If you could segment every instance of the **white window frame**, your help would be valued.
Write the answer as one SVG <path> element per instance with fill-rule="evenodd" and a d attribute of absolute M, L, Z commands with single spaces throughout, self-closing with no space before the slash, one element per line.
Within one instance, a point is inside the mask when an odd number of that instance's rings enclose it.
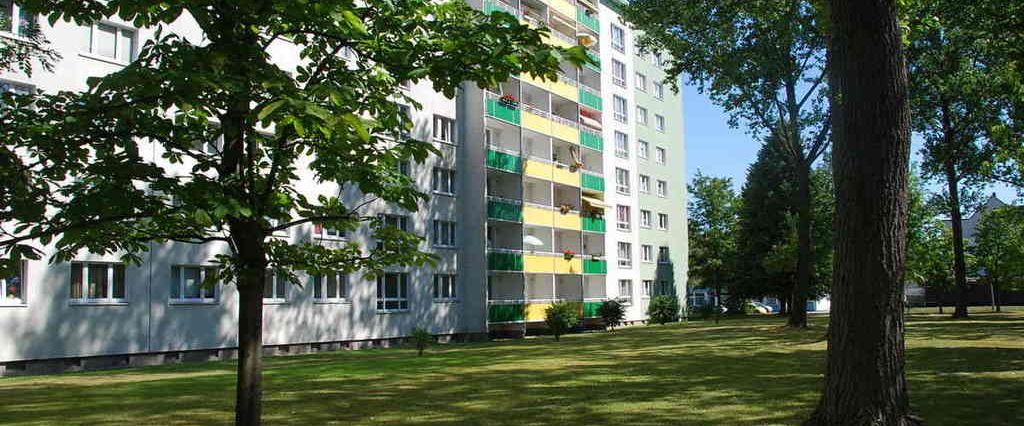
<path fill-rule="evenodd" d="M 457 283 L 457 274 L 443 273 L 433 275 L 432 290 L 433 300 L 436 302 L 454 302 L 458 300 Z"/>
<path fill-rule="evenodd" d="M 638 125 L 642 125 L 647 126 L 648 124 L 648 110 L 644 107 L 637 105 L 636 108 L 636 121 Z"/>
<path fill-rule="evenodd" d="M 618 279 L 618 286 L 619 298 L 622 304 L 627 305 L 632 305 L 633 296 L 632 279 Z"/>
<path fill-rule="evenodd" d="M 658 81 L 654 81 L 653 84 L 654 97 L 659 100 L 664 100 L 664 84 Z"/>
<path fill-rule="evenodd" d="M 80 291 L 81 297 L 75 298 L 70 294 L 71 289 L 73 289 L 71 280 L 75 277 L 73 273 L 69 275 L 69 300 L 71 304 L 82 305 L 127 304 L 129 299 L 126 267 L 123 263 L 117 262 L 91 261 L 74 261 L 70 264 L 73 272 L 76 266 L 80 264 L 81 272 L 81 284 Z M 95 298 L 90 298 L 88 289 L 90 269 L 90 266 L 102 266 L 106 269 L 107 283 L 107 297 Z M 116 271 L 119 266 L 124 272 L 124 281 L 122 284 L 124 294 L 119 298 L 114 296 Z"/>
<path fill-rule="evenodd" d="M 435 219 L 432 223 L 432 233 L 431 238 L 433 246 L 439 248 L 453 248 L 457 247 L 457 235 L 456 222 L 454 221 Z"/>
<path fill-rule="evenodd" d="M 652 280 L 642 280 L 641 293 L 642 298 L 649 298 L 652 296 L 652 292 L 654 281 Z"/>
<path fill-rule="evenodd" d="M 612 82 L 613 84 L 622 88 L 627 88 L 627 67 L 625 63 L 612 58 Z"/>
<path fill-rule="evenodd" d="M 168 298 L 170 304 L 215 304 L 219 303 L 219 283 L 214 284 L 213 288 L 208 288 L 202 285 L 206 280 L 208 274 L 215 271 L 217 267 L 210 265 L 186 264 L 180 264 L 178 265 L 172 265 L 172 279 L 170 292 Z M 199 298 L 186 296 L 188 285 L 187 287 L 185 268 L 194 269 L 198 269 L 199 273 L 200 293 Z M 177 287 L 178 297 L 174 296 L 173 287 Z"/>
<path fill-rule="evenodd" d="M 434 114 L 433 119 L 432 132 L 433 140 L 438 142 L 455 145 L 456 141 L 456 122 L 454 119 L 440 115 Z"/>
<path fill-rule="evenodd" d="M 659 246 L 657 261 L 660 264 L 666 264 L 671 262 L 670 253 L 670 248 L 667 246 Z"/>
<path fill-rule="evenodd" d="M 286 277 L 281 274 L 274 273 L 273 270 L 267 270 L 264 279 L 264 291 L 263 304 L 282 304 L 287 303 L 288 284 L 289 283 Z M 267 280 L 270 280 L 270 293 L 267 292 Z"/>
<path fill-rule="evenodd" d="M 648 141 L 642 140 L 638 140 L 638 158 L 645 159 L 645 160 L 649 158 L 650 145 Z"/>
<path fill-rule="evenodd" d="M 656 163 L 662 165 L 666 164 L 667 160 L 667 152 L 665 148 L 661 147 L 656 147 L 655 152 L 655 157 Z"/>
<path fill-rule="evenodd" d="M 634 86 L 638 91 L 645 92 L 647 91 L 647 79 L 645 74 L 639 72 L 635 72 L 635 81 Z"/>
<path fill-rule="evenodd" d="M 629 159 L 629 145 L 628 136 L 626 133 L 615 131 L 614 133 L 615 145 L 615 153 L 616 157 L 625 159 Z"/>
<path fill-rule="evenodd" d="M 626 205 L 616 205 L 616 226 L 617 230 L 627 232 L 631 230 L 631 210 L 630 206 Z"/>
<path fill-rule="evenodd" d="M 669 225 L 668 220 L 669 222 L 668 214 L 662 213 L 658 213 L 658 224 L 659 222 L 658 229 L 661 230 L 668 230 Z"/>
<path fill-rule="evenodd" d="M 394 226 L 403 231 L 408 232 L 408 227 L 409 217 L 406 215 L 385 213 L 380 215 L 384 226 Z M 396 221 L 396 224 L 387 224 L 391 220 Z"/>
<path fill-rule="evenodd" d="M 656 185 L 657 196 L 663 198 L 667 197 L 668 187 L 668 182 L 664 180 L 657 180 Z"/>
<path fill-rule="evenodd" d="M 624 28 L 614 24 L 612 24 L 610 29 L 610 33 L 611 47 L 615 50 L 621 53 L 625 53 L 626 47 L 626 33 Z"/>
<path fill-rule="evenodd" d="M 646 263 L 654 263 L 653 245 L 643 244 L 641 247 L 641 254 L 640 258 L 641 262 Z"/>
<path fill-rule="evenodd" d="M 404 272 L 386 272 L 377 277 L 376 288 L 376 313 L 388 313 L 409 312 L 409 274 Z M 397 295 L 392 297 L 386 296 L 386 288 L 388 277 L 397 277 Z M 397 307 L 387 307 L 392 304 Z"/>
<path fill-rule="evenodd" d="M 631 243 L 627 242 L 621 242 L 621 241 L 617 243 L 617 251 L 618 267 L 621 269 L 627 269 L 632 268 L 632 252 L 631 254 L 632 247 Z"/>
<path fill-rule="evenodd" d="M 626 195 L 630 195 L 631 188 L 630 181 L 629 170 L 621 168 L 616 168 L 616 192 L 620 194 Z"/>
<path fill-rule="evenodd" d="M 19 262 L 18 273 L 0 277 L 0 290 L 3 296 L 0 300 L 0 306 L 27 306 L 27 296 L 28 282 L 27 271 L 28 267 L 27 260 L 23 260 Z M 18 297 L 8 293 L 8 285 L 14 285 L 18 287 Z M 9 282 L 16 277 L 18 282 L 14 284 Z"/>
<path fill-rule="evenodd" d="M 454 169 L 439 167 L 434 167 L 432 171 L 431 180 L 431 184 L 432 192 L 439 195 L 454 196 L 456 193 L 456 173 Z"/>
<path fill-rule="evenodd" d="M 665 117 L 659 114 L 655 114 L 655 125 L 656 131 L 663 133 L 666 131 Z"/>
<path fill-rule="evenodd" d="M 617 95 L 613 95 L 613 114 L 614 120 L 620 123 L 628 124 L 628 101 L 624 98 Z"/>
<path fill-rule="evenodd" d="M 25 39 L 29 36 L 26 34 L 22 34 L 21 19 L 23 10 L 17 2 L 11 1 L 9 13 L 10 11 L 11 20 L 9 28 L 0 28 L 0 34 L 8 35 L 18 39 Z M 33 16 L 29 17 L 38 29 L 39 23 L 38 16 Z"/>
<path fill-rule="evenodd" d="M 645 193 L 650 194 L 650 180 L 651 182 L 650 176 L 641 174 L 639 176 L 639 193 Z"/>
<path fill-rule="evenodd" d="M 340 230 L 328 227 L 323 225 L 315 224 L 314 227 L 314 233 L 319 237 L 317 238 L 326 239 L 341 240 L 346 239 L 346 235 L 345 231 Z"/>
<path fill-rule="evenodd" d="M 84 28 L 88 31 L 89 43 L 88 49 L 81 50 L 82 55 L 92 58 L 122 65 L 126 65 L 137 58 L 139 44 L 138 29 L 124 25 L 106 21 L 100 21 Z M 109 27 L 116 30 L 114 53 L 114 57 L 107 56 L 99 53 L 97 49 L 98 43 L 98 34 L 100 26 Z M 122 57 L 123 52 L 122 43 L 124 39 L 123 35 L 126 31 L 131 33 L 129 39 L 133 42 L 129 54 L 129 58 Z"/>
<path fill-rule="evenodd" d="M 640 209 L 640 227 L 648 229 L 652 227 L 652 212 L 649 210 Z"/>
<path fill-rule="evenodd" d="M 316 275 L 312 277 L 313 297 L 315 303 L 325 304 L 336 303 L 348 303 L 349 275 L 341 272 L 335 271 L 330 273 L 334 277 L 337 284 L 336 289 L 336 293 L 332 295 L 328 293 L 328 283 L 325 279 L 328 275 Z"/>

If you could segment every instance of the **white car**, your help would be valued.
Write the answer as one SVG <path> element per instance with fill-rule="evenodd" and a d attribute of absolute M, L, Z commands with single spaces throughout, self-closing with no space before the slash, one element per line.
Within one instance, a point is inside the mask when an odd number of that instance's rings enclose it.
<path fill-rule="evenodd" d="M 759 302 L 749 302 L 754 308 L 757 313 L 762 314 L 769 314 L 774 312 L 773 308 L 769 306 Z"/>

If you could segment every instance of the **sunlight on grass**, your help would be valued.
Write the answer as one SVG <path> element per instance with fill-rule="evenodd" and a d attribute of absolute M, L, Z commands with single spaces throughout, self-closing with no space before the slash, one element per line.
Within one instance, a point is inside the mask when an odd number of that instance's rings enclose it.
<path fill-rule="evenodd" d="M 589 333 L 565 336 L 560 343 L 548 337 L 497 342 L 436 346 L 419 358 L 412 349 L 369 350 L 268 358 L 265 373 L 265 420 L 267 424 L 493 424 L 768 425 L 796 424 L 806 416 L 818 398 L 824 362 L 826 317 L 812 317 L 809 330 L 791 330 L 778 318 L 762 317 L 623 329 L 612 333 Z M 0 423 L 26 425 L 61 424 L 228 424 L 233 420 L 234 362 L 204 363 L 38 377 L 0 379 Z M 914 407 L 932 425 L 1024 425 L 1024 410 L 1019 397 L 1024 394 L 1024 311 L 997 314 L 977 313 L 968 321 L 954 321 L 947 316 L 924 312 L 907 317 L 908 373 Z"/>

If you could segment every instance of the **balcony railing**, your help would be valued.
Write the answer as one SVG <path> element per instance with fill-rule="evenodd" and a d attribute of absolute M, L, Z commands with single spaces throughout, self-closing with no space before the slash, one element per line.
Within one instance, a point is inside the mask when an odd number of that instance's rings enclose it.
<path fill-rule="evenodd" d="M 517 250 L 489 249 L 488 258 L 488 269 L 495 271 L 523 271 L 524 264 L 522 252 Z"/>
<path fill-rule="evenodd" d="M 603 111 L 602 99 L 598 91 L 585 85 L 581 84 L 579 86 L 579 100 L 581 104 L 599 111 Z"/>
<path fill-rule="evenodd" d="M 577 4 L 577 21 L 584 26 L 597 33 L 600 33 L 600 23 L 596 12 L 590 9 Z"/>
<path fill-rule="evenodd" d="M 581 186 L 585 189 L 587 189 L 599 192 L 604 192 L 605 188 L 605 183 L 603 177 L 599 175 L 587 172 L 583 172 L 581 178 Z"/>
<path fill-rule="evenodd" d="M 522 202 L 518 200 L 513 200 L 499 197 L 489 196 L 487 205 L 488 217 L 490 219 L 502 220 L 522 223 L 523 219 L 523 209 Z"/>
<path fill-rule="evenodd" d="M 584 216 L 581 218 L 582 226 L 583 231 L 598 232 L 602 233 L 606 232 L 606 223 L 604 218 L 598 217 L 588 216 Z"/>
<path fill-rule="evenodd" d="M 519 126 L 521 122 L 521 112 L 519 108 L 507 104 L 500 100 L 499 94 L 487 93 L 486 108 L 487 115 Z"/>
<path fill-rule="evenodd" d="M 583 260 L 583 273 L 588 274 L 607 274 L 607 261 L 602 259 L 598 258 L 591 257 Z"/>
<path fill-rule="evenodd" d="M 585 128 L 581 127 L 580 136 L 580 144 L 586 147 L 599 151 L 603 151 L 603 139 L 601 134 L 597 132 L 592 131 Z"/>
<path fill-rule="evenodd" d="M 484 8 L 483 10 L 485 14 L 489 14 L 493 12 L 498 11 L 504 12 L 510 14 L 514 16 L 519 16 L 520 12 L 513 6 L 507 3 L 500 0 L 486 0 L 484 3 Z"/>
<path fill-rule="evenodd" d="M 486 162 L 487 167 L 509 172 L 512 173 L 522 173 L 522 158 L 516 155 L 509 153 L 498 151 L 494 149 L 489 149 L 487 153 Z"/>

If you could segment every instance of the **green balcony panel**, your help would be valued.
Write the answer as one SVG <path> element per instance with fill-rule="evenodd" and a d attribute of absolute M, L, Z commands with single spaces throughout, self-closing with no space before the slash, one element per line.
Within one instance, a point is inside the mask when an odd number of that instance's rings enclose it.
<path fill-rule="evenodd" d="M 489 307 L 488 318 L 489 322 L 497 323 L 502 322 L 506 322 L 525 321 L 525 304 L 500 304 L 498 305 L 490 305 Z"/>
<path fill-rule="evenodd" d="M 584 216 L 582 219 L 582 228 L 584 231 L 599 232 L 606 232 L 606 226 L 605 221 L 603 218 Z"/>
<path fill-rule="evenodd" d="M 600 57 L 597 55 L 593 53 L 588 51 L 587 55 L 597 63 L 595 64 L 591 64 L 589 63 L 585 65 L 587 67 L 597 72 L 601 72 Z"/>
<path fill-rule="evenodd" d="M 595 318 L 600 316 L 599 311 L 604 302 L 584 302 L 583 307 L 583 314 L 584 318 Z"/>
<path fill-rule="evenodd" d="M 603 177 L 598 176 L 590 174 L 584 173 L 581 177 L 581 184 L 584 189 L 588 189 L 601 192 L 605 191 L 605 186 Z"/>
<path fill-rule="evenodd" d="M 603 151 L 603 141 L 602 137 L 600 133 L 592 132 L 583 129 L 580 133 L 580 144 L 586 147 L 599 151 Z"/>
<path fill-rule="evenodd" d="M 515 10 L 510 6 L 496 1 L 488 0 L 484 2 L 484 14 L 490 14 L 497 11 L 504 12 L 515 16 L 516 14 Z"/>
<path fill-rule="evenodd" d="M 493 252 L 488 254 L 488 266 L 489 270 L 498 271 L 522 271 L 524 264 L 523 256 L 518 253 L 511 253 Z"/>
<path fill-rule="evenodd" d="M 589 9 L 585 8 L 581 6 L 577 6 L 577 21 L 585 26 L 598 33 L 600 33 L 600 26 L 598 18 L 595 13 L 588 13 Z"/>
<path fill-rule="evenodd" d="M 586 274 L 607 274 L 607 261 L 603 260 L 593 259 L 584 259 L 583 264 L 583 272 Z"/>
<path fill-rule="evenodd" d="M 493 219 L 521 222 L 523 221 L 523 214 L 522 205 L 498 200 L 488 200 L 488 218 Z"/>
<path fill-rule="evenodd" d="M 597 94 L 586 88 L 580 87 L 579 90 L 579 102 L 583 105 L 594 109 L 600 111 L 603 109 L 602 104 L 602 98 Z"/>
<path fill-rule="evenodd" d="M 492 150 L 488 150 L 486 160 L 486 165 L 489 167 L 515 173 L 521 173 L 522 169 L 522 159 L 518 156 L 502 152 Z"/>
<path fill-rule="evenodd" d="M 487 99 L 486 104 L 487 114 L 492 117 L 499 119 L 518 125 L 521 123 L 521 112 L 519 108 L 515 108 L 503 105 L 496 99 Z"/>

